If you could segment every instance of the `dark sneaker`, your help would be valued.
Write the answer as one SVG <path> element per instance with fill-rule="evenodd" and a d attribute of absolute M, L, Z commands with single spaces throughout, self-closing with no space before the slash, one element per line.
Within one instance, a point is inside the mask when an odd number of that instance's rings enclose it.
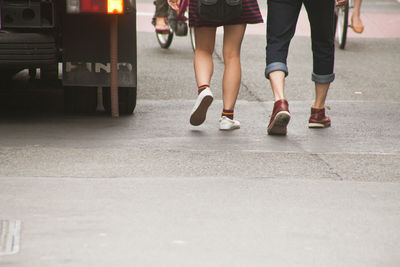
<path fill-rule="evenodd" d="M 331 126 L 331 122 L 330 117 L 325 115 L 325 108 L 320 109 L 312 108 L 311 109 L 311 115 L 309 119 L 309 128 L 324 128 L 329 127 Z"/>
<path fill-rule="evenodd" d="M 287 100 L 283 99 L 275 102 L 269 125 L 268 128 L 268 134 L 271 135 L 286 135 L 287 133 L 287 126 L 290 120 L 290 113 L 288 108 L 288 104 Z"/>

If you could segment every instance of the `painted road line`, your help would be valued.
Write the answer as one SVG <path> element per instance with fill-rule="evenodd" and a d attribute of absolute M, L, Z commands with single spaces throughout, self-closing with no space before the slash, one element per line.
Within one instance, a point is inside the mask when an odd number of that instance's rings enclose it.
<path fill-rule="evenodd" d="M 6 255 L 10 255 L 18 253 L 20 249 L 20 241 L 21 221 L 19 220 L 0 220 L 0 256 Z"/>
<path fill-rule="evenodd" d="M 154 13 L 148 12 L 137 12 L 136 15 L 139 16 L 148 16 L 153 17 Z"/>

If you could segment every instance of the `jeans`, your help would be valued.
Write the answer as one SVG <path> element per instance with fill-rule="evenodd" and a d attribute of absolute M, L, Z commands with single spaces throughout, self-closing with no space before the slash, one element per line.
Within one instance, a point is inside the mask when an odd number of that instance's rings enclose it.
<path fill-rule="evenodd" d="M 335 0 L 268 0 L 267 34 L 266 61 L 265 77 L 269 79 L 269 73 L 279 70 L 285 72 L 286 76 L 288 75 L 287 60 L 289 46 L 290 42 L 294 35 L 300 10 L 303 3 L 306 9 L 311 29 L 311 34 L 313 58 L 313 72 L 311 77 L 312 81 L 319 83 L 329 83 L 333 81 L 335 77 L 334 72 L 334 47 L 335 21 L 334 14 Z"/>

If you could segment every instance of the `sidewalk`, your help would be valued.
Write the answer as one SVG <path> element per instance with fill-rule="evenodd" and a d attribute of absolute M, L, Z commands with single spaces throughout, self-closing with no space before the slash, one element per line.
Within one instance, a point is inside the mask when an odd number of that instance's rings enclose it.
<path fill-rule="evenodd" d="M 351 38 L 359 37 L 362 38 L 400 38 L 400 11 L 396 12 L 375 12 L 367 11 L 362 13 L 362 17 L 365 27 L 365 31 L 361 34 L 354 33 L 350 28 L 347 35 Z M 151 24 L 151 19 L 154 13 L 154 5 L 151 3 L 137 3 L 137 28 L 138 32 L 154 32 L 154 28 Z M 310 36 L 309 24 L 306 11 L 303 8 L 300 14 L 296 32 L 296 36 Z M 253 35 L 265 35 L 265 24 L 258 24 L 256 25 L 248 25 L 246 32 L 246 34 Z M 265 22 L 266 10 L 262 9 L 263 16 Z M 222 31 L 218 32 L 222 34 Z"/>
<path fill-rule="evenodd" d="M 243 78 L 234 117 L 241 121 L 241 129 L 230 132 L 218 131 L 218 121 L 222 107 L 221 79 L 224 67 L 221 55 L 221 35 L 217 36 L 214 58 L 214 77 L 211 84 L 215 99 L 202 126 L 194 127 L 189 124 L 189 117 L 197 92 L 193 71 L 193 53 L 189 38 L 175 38 L 169 49 L 160 49 L 151 27 L 149 32 L 138 32 L 138 102 L 133 116 L 122 116 L 117 119 L 102 115 L 29 114 L 0 116 L 0 221 L 22 222 L 15 236 L 20 236 L 19 251 L 12 255 L 3 255 L 4 244 L 12 244 L 8 231 L 0 230 L 0 267 L 7 267 L 121 267 L 129 266 L 148 267 L 263 267 L 267 266 L 280 267 L 400 267 L 400 111 L 400 38 L 350 38 L 345 50 L 336 50 L 335 68 L 336 76 L 328 97 L 332 127 L 325 129 L 308 129 L 307 122 L 313 98 L 312 59 L 309 37 L 298 35 L 292 40 L 288 61 L 287 95 L 292 116 L 286 137 L 269 136 L 266 129 L 273 104 L 271 90 L 264 76 L 265 60 L 265 35 L 261 33 L 245 36 L 242 52 Z M 151 15 L 137 17 L 150 21 Z M 151 9 L 148 3 L 138 5 Z"/>
<path fill-rule="evenodd" d="M 214 101 L 205 124 L 199 127 L 188 126 L 188 115 L 194 101 L 170 100 L 164 101 L 140 100 L 134 117 L 122 117 L 117 120 L 107 117 L 40 117 L 0 119 L 0 203 L 1 219 L 22 221 L 20 249 L 16 255 L 0 256 L 0 267 L 51 267 L 55 266 L 78 267 L 140 266 L 243 267 L 286 266 L 307 267 L 397 267 L 400 262 L 400 167 L 400 124 L 398 114 L 400 103 L 355 103 L 333 102 L 332 129 L 311 130 L 306 127 L 309 104 L 302 101 L 291 101 L 292 118 L 287 138 L 266 135 L 267 114 L 270 110 L 272 102 L 238 101 L 237 112 L 243 128 L 232 132 L 222 132 L 217 129 L 221 102 Z M 164 111 L 162 116 L 154 116 L 160 110 Z"/>

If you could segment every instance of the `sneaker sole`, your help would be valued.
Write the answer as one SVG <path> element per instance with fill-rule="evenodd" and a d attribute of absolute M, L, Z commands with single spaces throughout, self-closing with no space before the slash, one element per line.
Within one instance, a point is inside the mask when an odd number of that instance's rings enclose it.
<path fill-rule="evenodd" d="M 271 135 L 286 135 L 287 133 L 287 126 L 290 120 L 290 113 L 286 111 L 280 111 L 275 117 L 274 121 L 271 124 L 269 128 L 268 126 L 268 134 Z"/>
<path fill-rule="evenodd" d="M 206 117 L 207 111 L 213 100 L 213 97 L 209 95 L 208 95 L 204 97 L 201 102 L 197 109 L 193 112 L 190 118 L 190 124 L 194 126 L 196 126 L 200 125 L 205 121 Z"/>
<path fill-rule="evenodd" d="M 224 131 L 228 131 L 238 129 L 240 129 L 240 126 L 235 126 L 227 128 L 221 127 L 220 126 L 219 130 Z"/>
<path fill-rule="evenodd" d="M 317 123 L 309 123 L 308 126 L 310 128 L 326 128 L 331 126 L 329 122 L 329 124 Z"/>

